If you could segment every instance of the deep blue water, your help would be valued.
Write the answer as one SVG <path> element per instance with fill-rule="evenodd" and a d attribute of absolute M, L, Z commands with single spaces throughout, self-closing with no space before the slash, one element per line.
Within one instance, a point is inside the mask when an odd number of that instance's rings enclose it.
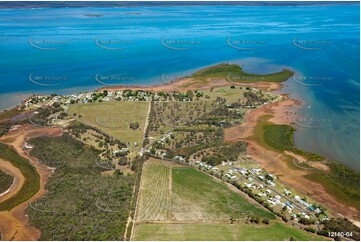
<path fill-rule="evenodd" d="M 285 67 L 291 68 L 297 72 L 296 79 L 291 79 L 286 82 L 285 92 L 304 101 L 304 105 L 300 110 L 296 121 L 300 124 L 295 136 L 295 144 L 301 148 L 318 153 L 339 161 L 355 169 L 359 169 L 360 143 L 359 139 L 360 93 L 360 48 L 359 4 L 293 6 L 144 6 L 113 8 L 74 8 L 0 9 L 0 110 L 18 103 L 17 94 L 42 93 L 68 93 L 94 89 L 102 85 L 95 78 L 109 84 L 140 84 L 144 85 L 159 84 L 179 76 L 186 75 L 199 68 L 221 62 L 229 62 L 241 64 L 245 70 L 260 73 L 278 71 Z"/>

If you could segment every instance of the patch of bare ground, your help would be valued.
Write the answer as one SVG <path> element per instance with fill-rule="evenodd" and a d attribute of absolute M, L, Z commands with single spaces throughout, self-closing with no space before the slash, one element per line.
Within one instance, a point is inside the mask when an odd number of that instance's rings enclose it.
<path fill-rule="evenodd" d="M 260 118 L 269 115 L 273 116 L 267 121 L 278 124 L 285 124 L 292 125 L 296 112 L 297 107 L 302 104 L 299 101 L 290 99 L 284 94 L 282 99 L 276 102 L 262 106 L 247 113 L 245 118 L 245 122 L 239 125 L 225 129 L 225 141 L 229 142 L 243 140 L 248 143 L 247 154 L 252 158 L 258 162 L 260 166 L 269 172 L 278 176 L 282 182 L 301 193 L 310 197 L 315 201 L 323 205 L 336 214 L 339 214 L 353 221 L 359 221 L 359 211 L 352 207 L 346 205 L 340 202 L 329 194 L 321 184 L 309 180 L 303 177 L 313 171 L 302 169 L 290 169 L 287 163 L 282 159 L 281 155 L 286 154 L 290 155 L 301 161 L 305 160 L 304 159 L 290 152 L 286 153 L 278 152 L 274 151 L 262 146 L 251 138 L 255 133 L 255 127 Z M 329 169 L 323 162 L 308 162 L 307 164 L 315 168 L 322 169 Z"/>
<path fill-rule="evenodd" d="M 3 234 L 4 240 L 38 240 L 41 232 L 37 229 L 29 225 L 27 215 L 25 214 L 25 210 L 28 206 L 29 202 L 35 201 L 44 195 L 46 191 L 45 188 L 46 181 L 53 171 L 49 170 L 44 167 L 40 167 L 37 163 L 37 171 L 40 176 L 40 189 L 33 197 L 19 205 L 8 211 L 4 211 L 0 212 L 0 230 Z M 28 155 L 26 151 L 23 147 L 27 139 L 35 137 L 47 135 L 48 136 L 58 136 L 62 134 L 62 132 L 59 128 L 47 127 L 41 128 L 30 125 L 21 125 L 18 129 L 10 131 L 9 133 L 0 138 L 0 141 L 13 147 L 17 153 L 27 159 L 35 165 L 35 159 Z M 15 172 L 17 168 L 13 167 L 14 175 L 18 180 L 23 185 L 24 179 L 19 169 L 20 174 Z M 8 198 L 17 193 L 12 192 Z M 5 162 L 1 163 L 5 165 Z"/>

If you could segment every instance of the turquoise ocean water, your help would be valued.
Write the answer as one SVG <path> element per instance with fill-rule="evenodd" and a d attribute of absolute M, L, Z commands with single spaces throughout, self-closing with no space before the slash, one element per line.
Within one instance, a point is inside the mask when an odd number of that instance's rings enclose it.
<path fill-rule="evenodd" d="M 359 131 L 360 101 L 360 48 L 359 3 L 345 4 L 294 6 L 240 6 L 236 5 L 218 6 L 211 5 L 195 6 L 137 6 L 114 8 L 110 7 L 96 8 L 92 7 L 72 8 L 5 8 L 0 10 L 0 109 L 8 108 L 16 104 L 23 97 L 32 93 L 70 93 L 91 90 L 106 84 L 124 84 L 145 85 L 160 84 L 188 74 L 199 68 L 217 63 L 228 62 L 240 64 L 246 71 L 261 73 L 278 71 L 285 67 L 293 69 L 298 74 L 285 83 L 283 91 L 305 102 L 299 111 L 297 121 L 299 125 L 295 137 L 295 142 L 297 146 L 306 150 L 316 152 L 329 158 L 337 160 L 350 167 L 359 170 L 360 142 Z"/>

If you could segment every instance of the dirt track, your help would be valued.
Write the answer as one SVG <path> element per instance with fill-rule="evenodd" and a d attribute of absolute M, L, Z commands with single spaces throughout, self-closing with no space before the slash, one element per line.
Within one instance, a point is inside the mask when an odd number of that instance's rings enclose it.
<path fill-rule="evenodd" d="M 36 169 L 40 176 L 40 189 L 32 198 L 17 206 L 9 211 L 0 212 L 0 230 L 3 235 L 3 240 L 38 240 L 40 236 L 40 230 L 28 225 L 28 219 L 25 213 L 28 203 L 37 199 L 44 195 L 45 191 L 45 184 L 52 171 L 45 169 Z M 23 149 L 23 145 L 28 138 L 46 135 L 53 136 L 61 135 L 61 130 L 57 128 L 40 128 L 29 125 L 24 125 L 19 128 L 10 132 L 6 135 L 0 138 L 0 141 L 12 146 L 16 150 L 18 154 L 34 163 L 34 159 L 28 155 Z M 19 169 L 12 167 L 13 171 L 19 182 L 18 188 L 19 190 L 24 181 L 24 178 Z M 8 198 L 16 194 L 17 190 L 14 190 L 10 193 L 6 194 Z M 1 162 L 5 167 L 6 162 Z"/>
<path fill-rule="evenodd" d="M 259 163 L 262 168 L 279 177 L 281 181 L 300 192 L 301 193 L 310 197 L 314 200 L 333 211 L 346 217 L 355 222 L 355 224 L 359 224 L 359 211 L 340 202 L 326 192 L 323 186 L 318 183 L 313 182 L 303 177 L 308 174 L 310 171 L 298 169 L 290 169 L 286 162 L 282 160 L 281 153 L 269 150 L 254 141 L 251 137 L 254 133 L 254 129 L 259 118 L 268 115 L 273 115 L 268 121 L 278 124 L 291 124 L 297 108 L 300 102 L 284 97 L 284 100 L 252 110 L 246 114 L 246 122 L 245 122 L 238 126 L 229 128 L 225 130 L 225 141 L 230 141 L 243 140 L 248 142 L 247 154 Z M 322 164 L 317 167 L 322 169 Z"/>

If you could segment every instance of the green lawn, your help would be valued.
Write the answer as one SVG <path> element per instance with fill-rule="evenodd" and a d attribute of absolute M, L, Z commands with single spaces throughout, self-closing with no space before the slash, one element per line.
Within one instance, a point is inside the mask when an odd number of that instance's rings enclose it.
<path fill-rule="evenodd" d="M 301 240 L 305 241 L 310 240 L 323 240 L 322 238 L 298 229 L 294 229 L 284 224 L 276 222 L 269 225 L 234 224 L 236 225 L 226 224 L 142 224 L 137 227 L 137 232 L 134 240 L 163 240 L 161 241 L 170 240 L 197 240 L 201 241 L 208 240 L 213 241 L 218 240 L 223 241 L 228 240 L 233 241 L 237 240 L 241 241 L 250 240 L 262 241 L 277 240 L 290 240 L 292 238 L 296 240 Z"/>
<path fill-rule="evenodd" d="M 79 121 L 91 126 L 95 127 L 107 134 L 125 143 L 129 147 L 135 150 L 139 151 L 141 148 L 144 132 L 144 127 L 149 106 L 149 102 L 115 101 L 117 102 L 106 102 L 83 104 L 79 104 L 71 105 L 67 111 L 70 116 L 74 114 L 80 115 Z M 139 128 L 135 130 L 130 128 L 130 123 L 139 122 Z M 138 143 L 136 148 L 134 142 Z"/>
<path fill-rule="evenodd" d="M 9 161 L 11 164 L 20 169 L 21 172 L 25 178 L 25 182 L 17 194 L 6 200 L 0 203 L 0 211 L 9 210 L 18 205 L 26 201 L 32 197 L 39 189 L 40 185 L 39 181 L 40 179 L 39 175 L 36 170 L 35 167 L 30 164 L 29 161 L 17 154 L 13 149 L 6 145 L 0 142 L 0 157 L 5 160 Z"/>
<path fill-rule="evenodd" d="M 138 211 L 135 228 L 135 239 L 140 240 L 217 240 L 225 239 L 240 240 L 246 232 L 242 229 L 246 226 L 250 228 L 250 232 L 254 228 L 260 229 L 248 238 L 251 239 L 264 231 L 270 231 L 272 236 L 277 236 L 278 230 L 282 230 L 283 236 L 274 238 L 288 239 L 292 236 L 295 238 L 307 238 L 305 232 L 292 229 L 282 224 L 278 224 L 275 215 L 263 209 L 257 204 L 253 204 L 240 194 L 232 190 L 224 183 L 210 176 L 192 168 L 170 163 L 151 158 L 144 163 L 139 199 Z M 248 225 L 244 223 L 247 216 L 254 217 L 258 217 L 262 219 L 269 219 L 271 225 Z M 229 225 L 231 218 L 243 224 Z M 185 221 L 190 224 L 173 224 Z M 162 221 L 162 224 L 153 224 L 151 223 Z M 261 239 L 270 237 L 269 236 L 261 237 Z M 213 234 L 208 234 L 211 230 Z M 223 237 L 219 236 L 223 233 Z"/>
<path fill-rule="evenodd" d="M 249 202 L 241 195 L 229 189 L 226 184 L 222 183 L 208 175 L 191 168 L 181 168 L 183 169 L 173 168 L 172 176 L 173 180 L 172 188 L 172 192 L 176 194 L 191 203 L 198 206 L 203 213 L 211 219 L 222 219 L 226 220 L 230 218 L 244 218 L 247 216 L 257 216 L 261 218 L 275 219 L 275 215 L 262 209 L 258 205 L 254 205 Z"/>

